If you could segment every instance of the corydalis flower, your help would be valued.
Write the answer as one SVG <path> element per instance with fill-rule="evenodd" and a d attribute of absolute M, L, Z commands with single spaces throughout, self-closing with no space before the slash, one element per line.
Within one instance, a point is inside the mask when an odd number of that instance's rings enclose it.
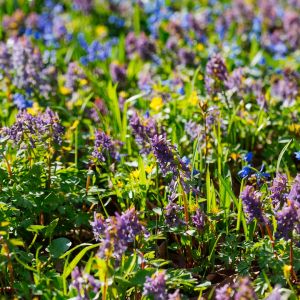
<path fill-rule="evenodd" d="M 104 220 L 96 215 L 94 217 L 94 222 L 91 222 L 93 229 L 94 236 L 96 240 L 101 242 L 101 245 L 98 254 L 100 257 L 104 257 L 108 258 L 113 257 L 120 261 L 123 254 L 128 248 L 128 244 L 133 242 L 138 234 L 142 233 L 144 230 L 144 228 L 139 221 L 136 213 L 135 209 L 131 208 L 121 214 L 122 215 L 117 214 L 113 217 Z"/>
<path fill-rule="evenodd" d="M 278 173 L 274 179 L 272 185 L 269 189 L 271 192 L 270 198 L 272 199 L 272 203 L 274 208 L 277 209 L 282 205 L 287 195 L 286 193 L 287 185 L 287 176 L 284 174 L 280 174 Z"/>
<path fill-rule="evenodd" d="M 271 92 L 272 96 L 282 101 L 284 106 L 290 106 L 294 104 L 298 95 L 299 95 L 300 87 L 300 75 L 298 72 L 287 69 L 283 71 L 283 76 L 275 81 L 273 85 L 272 86 Z"/>
<path fill-rule="evenodd" d="M 150 277 L 147 276 L 144 284 L 143 293 L 144 296 L 151 296 L 156 300 L 163 300 L 167 299 L 166 280 L 166 275 L 165 271 L 158 271 L 155 273 Z"/>
<path fill-rule="evenodd" d="M 143 60 L 147 60 L 152 59 L 156 51 L 156 48 L 154 42 L 147 37 L 145 33 L 141 33 L 141 35 L 137 37 L 133 32 L 131 32 L 127 35 L 126 40 L 126 51 L 129 56 L 133 56 L 133 55 L 136 51 Z"/>
<path fill-rule="evenodd" d="M 65 78 L 66 82 L 65 84 L 66 88 L 70 90 L 71 94 L 72 93 L 76 91 L 81 87 L 84 85 L 82 84 L 87 82 L 86 77 L 82 68 L 75 62 L 71 62 L 68 66 L 67 73 L 66 71 Z"/>
<path fill-rule="evenodd" d="M 74 0 L 73 3 L 74 1 L 74 6 L 75 10 L 82 11 L 85 13 L 87 13 L 91 11 L 93 7 L 93 0 Z"/>
<path fill-rule="evenodd" d="M 200 231 L 202 231 L 204 229 L 205 223 L 205 219 L 206 217 L 204 213 L 198 208 L 195 213 L 192 217 L 192 222 L 195 227 Z"/>
<path fill-rule="evenodd" d="M 247 277 L 243 277 L 245 278 L 239 278 L 234 284 L 230 285 L 231 284 L 226 284 L 222 287 L 216 290 L 215 300 L 219 300 L 232 300 L 230 299 L 239 300 L 253 300 L 257 299 L 257 296 L 254 290 L 251 282 L 249 278 Z"/>
<path fill-rule="evenodd" d="M 134 134 L 135 139 L 137 143 L 141 146 L 141 153 L 149 154 L 151 150 L 150 140 L 154 135 L 158 134 L 158 130 L 157 125 L 154 119 L 149 117 L 142 119 L 140 118 L 136 112 L 135 112 L 131 118 L 130 121 L 130 125 Z"/>
<path fill-rule="evenodd" d="M 172 201 L 171 200 L 165 208 L 165 215 L 164 213 L 166 224 L 171 227 L 178 227 L 185 224 L 185 223 L 180 216 L 180 212 L 181 214 L 183 210 L 183 207 L 178 205 Z"/>
<path fill-rule="evenodd" d="M 249 223 L 253 221 L 255 217 L 259 222 L 263 223 L 266 223 L 267 221 L 266 217 L 263 214 L 262 208 L 262 204 L 260 199 L 262 194 L 257 191 L 256 192 L 254 188 L 255 187 L 247 185 L 244 189 L 240 196 L 242 200 L 244 211 L 247 216 L 247 220 Z"/>
<path fill-rule="evenodd" d="M 233 291 L 232 286 L 231 288 L 229 284 L 225 284 L 225 285 L 217 289 L 216 288 L 215 300 L 230 300 L 232 299 Z"/>
<path fill-rule="evenodd" d="M 94 149 L 92 153 L 92 156 L 101 162 L 105 162 L 109 156 L 113 159 L 118 159 L 119 154 L 116 150 L 116 145 L 119 143 L 116 141 L 112 141 L 111 138 L 102 131 L 96 131 L 95 136 Z"/>
<path fill-rule="evenodd" d="M 291 238 L 293 230 L 294 230 L 299 222 L 300 215 L 299 204 L 293 200 L 289 200 L 283 207 L 281 211 L 277 212 L 275 216 L 277 221 L 277 229 L 276 236 L 279 238 L 283 237 L 286 241 L 290 238 Z"/>
<path fill-rule="evenodd" d="M 10 73 L 12 77 L 12 81 L 15 86 L 20 89 L 31 90 L 37 90 L 41 93 L 43 97 L 48 98 L 53 92 L 53 87 L 56 83 L 56 71 L 54 66 L 44 64 L 40 51 L 36 48 L 35 48 L 28 38 L 20 38 L 9 42 L 8 47 L 10 55 L 10 64 L 11 68 Z"/>
<path fill-rule="evenodd" d="M 29 143 L 30 147 L 35 147 L 37 143 L 45 143 L 47 146 L 49 139 L 53 141 L 58 144 L 61 144 L 62 140 L 61 138 L 64 130 L 62 126 L 60 125 L 59 120 L 57 113 L 54 113 L 51 109 L 47 108 L 45 112 L 34 116 L 24 111 L 21 112 L 17 115 L 15 123 L 10 127 L 4 127 L 3 130 L 4 135 L 8 137 L 11 140 L 17 145 L 24 144 L 25 149 Z"/>
<path fill-rule="evenodd" d="M 249 278 L 247 277 L 243 277 L 245 278 L 240 278 L 234 285 L 233 287 L 235 291 L 234 295 L 234 299 L 241 300 L 241 299 L 246 300 L 253 300 L 258 299 L 256 294 L 254 290 L 251 282 Z"/>
<path fill-rule="evenodd" d="M 105 228 L 104 219 L 95 212 L 94 213 L 94 221 L 90 223 L 92 227 L 93 233 L 96 241 L 100 241 L 100 236 L 104 234 Z"/>
<path fill-rule="evenodd" d="M 191 173 L 189 167 L 183 162 L 178 153 L 176 147 L 172 145 L 167 141 L 165 136 L 159 135 L 154 135 L 151 139 L 151 148 L 163 174 L 165 176 L 170 173 L 172 176 L 171 181 L 169 185 L 171 195 L 174 194 L 176 187 L 177 183 L 179 182 L 186 193 L 188 193 L 191 191 L 197 192 L 197 190 L 192 187 L 190 183 L 191 177 Z"/>
<path fill-rule="evenodd" d="M 297 174 L 297 175 L 294 180 L 294 182 L 291 188 L 291 190 L 287 197 L 289 200 L 293 200 L 299 203 L 300 205 L 300 174 Z"/>
<path fill-rule="evenodd" d="M 99 292 L 101 285 L 100 281 L 96 280 L 92 275 L 87 274 L 82 271 L 76 266 L 72 273 L 71 272 L 72 280 L 71 286 L 75 288 L 77 291 L 77 298 L 75 299 L 81 300 L 90 299 L 89 295 L 89 291 L 94 291 L 92 292 L 96 294 Z"/>
<path fill-rule="evenodd" d="M 223 59 L 222 58 L 219 54 L 215 54 L 208 62 L 206 66 L 205 86 L 208 93 L 210 94 L 214 94 L 221 91 L 223 86 L 224 86 L 228 78 L 228 72 Z"/>
<path fill-rule="evenodd" d="M 113 81 L 118 83 L 124 85 L 124 84 L 126 80 L 126 71 L 125 67 L 122 66 L 115 63 L 112 63 L 110 66 L 110 73 Z"/>

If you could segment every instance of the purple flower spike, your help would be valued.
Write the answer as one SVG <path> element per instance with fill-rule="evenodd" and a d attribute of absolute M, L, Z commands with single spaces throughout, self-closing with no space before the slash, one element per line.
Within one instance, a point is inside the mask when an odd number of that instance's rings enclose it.
<path fill-rule="evenodd" d="M 263 223 L 267 223 L 267 219 L 266 218 L 263 214 L 262 208 L 262 204 L 260 199 L 261 195 L 258 191 L 255 191 L 254 187 L 249 185 L 244 188 L 244 189 L 240 196 L 242 200 L 243 204 L 244 211 L 247 216 L 247 220 L 249 223 L 253 221 L 256 218 L 259 222 Z"/>
<path fill-rule="evenodd" d="M 146 278 L 146 282 L 144 284 L 143 295 L 146 296 L 153 296 L 155 300 L 163 300 L 167 299 L 166 282 L 166 275 L 165 271 L 157 271 L 156 273 L 151 276 L 153 277 L 148 277 Z"/>

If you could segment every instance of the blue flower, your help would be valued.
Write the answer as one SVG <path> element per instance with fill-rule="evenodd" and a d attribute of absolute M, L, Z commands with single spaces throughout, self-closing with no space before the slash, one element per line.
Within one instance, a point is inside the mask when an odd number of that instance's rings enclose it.
<path fill-rule="evenodd" d="M 253 153 L 251 152 L 247 152 L 249 153 L 245 154 L 244 159 L 246 162 L 250 163 L 252 161 L 253 157 Z"/>
<path fill-rule="evenodd" d="M 238 174 L 241 178 L 245 178 L 249 176 L 251 174 L 252 170 L 249 166 L 246 166 L 242 168 L 243 169 L 239 171 Z"/>
<path fill-rule="evenodd" d="M 32 101 L 26 99 L 22 94 L 17 93 L 13 95 L 13 101 L 15 105 L 16 105 L 19 110 L 21 110 L 32 107 L 33 103 Z"/>
<path fill-rule="evenodd" d="M 296 152 L 294 152 L 294 156 L 296 160 L 300 161 L 300 151 Z"/>
<path fill-rule="evenodd" d="M 185 91 L 183 86 L 179 87 L 181 88 L 178 88 L 177 92 L 181 95 L 185 95 Z"/>

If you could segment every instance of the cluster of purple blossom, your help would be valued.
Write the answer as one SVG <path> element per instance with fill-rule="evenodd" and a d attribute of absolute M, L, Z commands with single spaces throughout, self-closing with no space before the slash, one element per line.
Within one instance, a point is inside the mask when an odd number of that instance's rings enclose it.
<path fill-rule="evenodd" d="M 128 56 L 131 57 L 136 53 L 144 60 L 148 60 L 153 59 L 156 52 L 156 47 L 154 43 L 151 39 L 147 37 L 145 33 L 140 34 L 140 36 L 137 36 L 133 33 L 135 32 L 131 32 L 127 35 L 126 40 L 126 51 Z"/>
<path fill-rule="evenodd" d="M 86 77 L 82 68 L 75 62 L 70 62 L 72 63 L 69 63 L 67 71 L 65 75 L 65 87 L 72 93 L 76 92 L 79 88 L 80 87 L 82 87 L 81 81 L 84 80 L 86 80 Z"/>
<path fill-rule="evenodd" d="M 81 270 L 76 266 L 72 273 L 71 272 L 72 280 L 71 286 L 75 288 L 77 291 L 77 295 L 76 299 L 79 300 L 86 300 L 90 299 L 90 291 L 92 290 L 95 295 L 100 291 L 101 285 L 100 281 L 95 279 L 92 275 L 88 274 Z"/>
<path fill-rule="evenodd" d="M 61 145 L 62 140 L 62 136 L 64 129 L 59 122 L 58 114 L 53 112 L 50 108 L 47 108 L 45 112 L 34 116 L 25 111 L 18 112 L 15 123 L 10 127 L 6 127 L 2 128 L 2 132 L 4 136 L 5 136 L 15 144 L 20 145 L 26 149 L 29 145 L 34 148 L 40 143 L 48 145 L 49 140 Z"/>
<path fill-rule="evenodd" d="M 100 248 L 98 252 L 98 255 L 103 258 L 110 258 L 112 257 L 119 261 L 124 253 L 127 249 L 129 244 L 135 241 L 136 236 L 146 231 L 138 219 L 135 209 L 131 208 L 124 212 L 120 215 L 116 213 L 116 216 L 112 216 L 105 220 L 103 219 L 95 213 L 94 216 L 94 220 L 91 224 L 93 229 L 94 236 L 96 240 L 101 242 Z"/>
<path fill-rule="evenodd" d="M 287 176 L 283 174 L 277 174 L 272 183 L 269 189 L 271 194 L 270 197 L 275 217 L 277 222 L 276 237 L 279 238 L 283 238 L 288 241 L 292 236 L 294 229 L 300 234 L 300 199 L 299 195 L 300 191 L 300 177 L 299 173 L 296 177 L 289 193 L 287 193 Z M 262 195 L 259 191 L 255 190 L 254 186 L 247 185 L 242 192 L 241 195 L 244 211 L 247 216 L 248 223 L 256 219 L 262 224 L 268 224 L 269 222 L 264 212 L 264 203 L 262 200 Z"/>
<path fill-rule="evenodd" d="M 241 97 L 251 94 L 255 97 L 258 105 L 263 109 L 267 109 L 268 105 L 265 95 L 262 81 L 258 79 L 255 79 L 247 75 L 248 69 L 239 67 L 235 69 L 229 74 L 223 58 L 218 54 L 214 54 L 208 61 L 206 67 L 205 82 L 205 86 L 208 94 L 214 95 L 228 89 L 233 90 Z M 271 89 L 271 95 L 285 106 L 293 106 L 300 92 L 300 75 L 296 70 L 286 69 L 283 70 L 278 70 L 271 81 L 272 82 Z"/>
<path fill-rule="evenodd" d="M 164 270 L 162 271 L 158 271 L 154 273 L 151 277 L 147 276 L 144 284 L 143 291 L 143 295 L 146 296 L 152 296 L 154 300 L 180 300 L 180 295 L 179 290 L 177 290 L 172 294 L 168 294 L 166 287 L 166 282 L 167 276 L 165 271 Z"/>
<path fill-rule="evenodd" d="M 248 222 L 252 222 L 256 218 L 260 223 L 265 224 L 269 222 L 263 213 L 261 197 L 262 196 L 260 192 L 256 191 L 254 187 L 249 185 L 247 185 L 242 192 L 241 195 L 244 211 L 246 213 Z"/>
<path fill-rule="evenodd" d="M 234 284 L 230 285 L 231 284 L 226 284 L 220 288 L 216 289 L 215 299 L 218 300 L 232 300 L 230 299 L 239 300 L 253 300 L 258 299 L 258 297 L 255 292 L 251 282 L 249 278 L 247 277 L 243 277 L 245 278 L 239 278 Z"/>
<path fill-rule="evenodd" d="M 118 141 L 114 141 L 107 135 L 102 131 L 95 131 L 95 136 L 94 149 L 92 153 L 92 156 L 100 162 L 106 162 L 108 158 L 112 158 L 114 160 L 118 160 L 119 158 L 119 153 L 116 148 L 122 144 Z"/>
<path fill-rule="evenodd" d="M 25 37 L 11 39 L 6 43 L 0 43 L 0 64 L 2 76 L 10 80 L 15 87 L 30 95 L 36 91 L 45 98 L 49 98 L 49 95 L 53 94 L 54 87 L 56 86 L 57 82 L 56 70 L 54 66 L 50 64 L 48 65 L 43 62 L 42 56 L 38 48 L 34 47 L 31 41 Z"/>

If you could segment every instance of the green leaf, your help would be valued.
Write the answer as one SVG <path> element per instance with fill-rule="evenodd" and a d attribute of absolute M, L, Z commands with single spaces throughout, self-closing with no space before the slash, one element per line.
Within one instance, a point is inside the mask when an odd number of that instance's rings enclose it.
<path fill-rule="evenodd" d="M 45 233 L 45 237 L 50 237 L 52 236 L 55 229 L 58 223 L 59 219 L 58 217 L 57 219 L 53 220 L 46 228 Z"/>
<path fill-rule="evenodd" d="M 67 267 L 66 266 L 63 273 L 63 277 L 66 278 L 70 275 L 72 271 L 83 257 L 86 253 L 87 252 L 92 249 L 100 246 L 99 242 L 98 244 L 93 245 L 86 247 L 79 252 Z"/>
<path fill-rule="evenodd" d="M 65 238 L 58 238 L 54 240 L 53 240 L 48 249 L 50 253 L 54 258 L 58 258 L 60 256 L 69 249 L 72 244 L 72 243 L 69 239 Z"/>

